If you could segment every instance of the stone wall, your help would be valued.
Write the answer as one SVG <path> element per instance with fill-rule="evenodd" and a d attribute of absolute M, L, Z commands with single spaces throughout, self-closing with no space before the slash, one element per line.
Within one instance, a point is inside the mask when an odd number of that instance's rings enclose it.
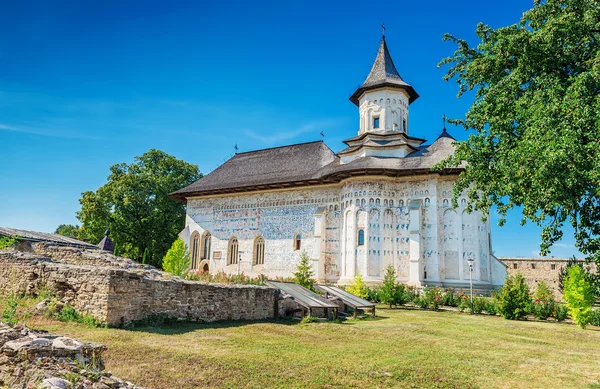
<path fill-rule="evenodd" d="M 559 287 L 559 276 L 562 270 L 568 263 L 569 259 L 565 258 L 506 258 L 499 258 L 507 267 L 508 275 L 513 276 L 518 272 L 523 275 L 527 284 L 532 292 L 536 291 L 537 285 L 540 281 L 544 281 L 554 294 L 555 298 L 562 301 L 562 293 Z M 583 265 L 587 268 L 592 271 L 596 269 L 594 265 Z M 583 259 L 581 262 L 584 263 Z"/>
<path fill-rule="evenodd" d="M 267 287 L 243 285 L 222 285 L 188 281 L 157 270 L 104 252 L 84 250 L 37 244 L 30 253 L 15 251 L 0 251 L 0 293 L 6 295 L 12 292 L 29 295 L 36 295 L 44 288 L 61 299 L 63 303 L 70 305 L 80 312 L 89 314 L 111 325 L 120 325 L 158 315 L 194 321 L 243 320 L 260 320 L 274 317 L 275 290 Z M 51 254 L 52 258 L 34 252 Z"/>

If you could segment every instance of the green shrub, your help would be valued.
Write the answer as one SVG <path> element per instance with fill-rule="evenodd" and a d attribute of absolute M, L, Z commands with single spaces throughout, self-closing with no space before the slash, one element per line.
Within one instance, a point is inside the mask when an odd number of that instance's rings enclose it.
<path fill-rule="evenodd" d="M 456 307 L 459 305 L 460 301 L 453 288 L 448 288 L 442 295 L 442 305 L 447 306 Z"/>
<path fill-rule="evenodd" d="M 186 246 L 184 242 L 181 238 L 177 238 L 168 251 L 163 259 L 162 267 L 164 271 L 169 272 L 178 276 L 183 277 L 188 271 L 190 266 L 190 262 L 189 253 Z"/>
<path fill-rule="evenodd" d="M 414 298 L 413 303 L 423 309 L 427 309 L 429 307 L 429 303 L 427 298 L 424 296 L 418 296 Z"/>
<path fill-rule="evenodd" d="M 471 310 L 471 303 L 470 296 L 462 292 L 461 292 L 458 297 L 459 301 L 458 306 L 457 304 L 458 309 L 462 312 L 468 311 L 469 313 Z"/>
<path fill-rule="evenodd" d="M 143 255 L 142 264 L 150 264 L 151 259 L 150 254 L 150 252 L 148 248 L 145 248 Z"/>
<path fill-rule="evenodd" d="M 389 265 L 386 269 L 383 282 L 379 291 L 379 296 L 382 303 L 388 304 L 391 309 L 393 305 L 398 304 L 398 285 L 396 279 L 396 273 L 393 265 Z"/>
<path fill-rule="evenodd" d="M 571 266 L 568 271 L 563 283 L 564 287 L 564 299 L 567 303 L 568 312 L 571 317 L 581 328 L 585 328 L 590 321 L 591 317 L 591 309 L 595 299 L 594 296 L 592 286 L 587 279 L 583 270 L 580 266 Z"/>
<path fill-rule="evenodd" d="M 406 285 L 408 286 L 404 286 L 404 303 L 412 302 L 414 303 L 416 299 L 420 296 L 417 290 L 414 286 L 410 286 Z"/>
<path fill-rule="evenodd" d="M 552 316 L 555 310 L 556 303 L 553 297 L 553 292 L 549 289 L 544 281 L 538 283 L 536 291 L 534 295 L 534 300 L 531 306 L 531 312 L 537 319 L 541 320 L 545 320 Z"/>
<path fill-rule="evenodd" d="M 301 323 L 305 324 L 312 323 L 317 321 L 317 318 L 313 317 L 314 316 L 306 315 L 301 321 Z"/>
<path fill-rule="evenodd" d="M 20 241 L 21 238 L 18 236 L 4 236 L 0 237 L 0 250 L 7 249 L 11 247 Z"/>
<path fill-rule="evenodd" d="M 591 311 L 590 320 L 589 324 L 596 326 L 600 326 L 600 309 L 596 309 Z"/>
<path fill-rule="evenodd" d="M 364 282 L 363 278 L 360 272 L 357 272 L 356 276 L 355 276 L 353 281 L 346 290 L 350 293 L 358 297 L 365 299 L 369 297 L 368 287 Z"/>
<path fill-rule="evenodd" d="M 516 275 L 507 277 L 504 285 L 497 296 L 498 304 L 498 312 L 505 318 L 511 320 L 521 319 L 527 315 L 531 301 L 531 295 L 523 277 L 519 272 Z"/>
<path fill-rule="evenodd" d="M 556 303 L 554 311 L 552 317 L 559 322 L 564 321 L 567 317 L 568 311 L 567 307 L 563 304 Z"/>
<path fill-rule="evenodd" d="M 497 300 L 494 298 L 487 298 L 485 303 L 484 310 L 484 311 L 490 315 L 496 315 L 498 312 L 497 304 Z"/>
<path fill-rule="evenodd" d="M 315 291 L 314 284 L 315 284 L 314 275 L 308 254 L 304 250 L 300 257 L 300 261 L 297 266 L 297 271 L 293 273 L 294 277 L 294 282 L 312 291 Z"/>
<path fill-rule="evenodd" d="M 89 327 L 104 327 L 105 325 L 103 322 L 88 314 L 83 314 L 79 312 L 72 307 L 68 305 L 64 305 L 59 309 L 57 306 L 56 301 L 52 301 L 48 308 L 48 314 L 56 318 L 61 321 L 66 322 L 74 322 L 83 324 Z"/>
<path fill-rule="evenodd" d="M 223 284 L 244 284 L 265 286 L 266 277 L 263 275 L 259 275 L 254 278 L 247 277 L 243 272 L 240 274 L 229 274 L 222 271 L 214 274 L 202 271 L 198 272 L 191 271 L 185 274 L 185 278 L 189 280 L 194 281 Z M 286 281 L 295 281 L 292 279 L 286 279 Z"/>
<path fill-rule="evenodd" d="M 381 288 L 379 287 L 372 287 L 372 288 L 367 286 L 367 290 L 368 296 L 367 300 L 372 302 L 377 303 L 381 302 L 380 294 L 381 292 Z"/>
<path fill-rule="evenodd" d="M 439 287 L 435 287 L 431 288 L 426 286 L 424 289 L 423 293 L 427 303 L 427 306 L 429 309 L 436 310 L 438 309 L 442 302 L 442 289 Z"/>
<path fill-rule="evenodd" d="M 481 314 L 485 309 L 487 305 L 487 298 L 480 296 L 474 296 L 473 301 L 473 312 L 471 313 L 477 314 Z"/>
<path fill-rule="evenodd" d="M 395 296 L 396 305 L 403 305 L 411 301 L 413 297 L 407 286 L 400 284 L 398 284 L 396 288 L 396 298 Z"/>

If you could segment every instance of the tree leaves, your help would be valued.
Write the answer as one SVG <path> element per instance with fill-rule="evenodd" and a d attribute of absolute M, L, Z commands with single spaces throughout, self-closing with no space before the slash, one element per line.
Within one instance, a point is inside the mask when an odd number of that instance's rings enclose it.
<path fill-rule="evenodd" d="M 478 24 L 476 32 L 481 42 L 474 48 L 465 41 L 447 34 L 444 39 L 456 43 L 458 47 L 454 55 L 441 61 L 439 66 L 450 65 L 445 80 L 455 79 L 459 87 L 459 97 L 469 91 L 475 92 L 475 101 L 463 119 L 452 121 L 474 132 L 465 142 L 456 143 L 456 153 L 437 167 L 467 166 L 454 187 L 454 200 L 466 190 L 469 194 L 468 209 L 477 209 L 487 212 L 494 205 L 501 216 L 500 225 L 504 224 L 506 213 L 514 207 L 523 207 L 522 224 L 530 221 L 542 226 L 541 254 L 548 254 L 552 244 L 561 239 L 563 225 L 568 222 L 575 227 L 576 248 L 600 264 L 600 33 L 600 0 L 547 0 L 535 2 L 534 8 L 524 13 L 519 22 L 510 26 L 494 29 L 484 24 Z"/>
<path fill-rule="evenodd" d="M 161 267 L 160 261 L 176 238 L 178 233 L 184 226 L 185 209 L 183 205 L 168 198 L 169 194 L 198 180 L 201 176 L 197 166 L 185 162 L 158 150 L 152 149 L 136 158 L 133 164 L 122 163 L 111 166 L 107 183 L 94 192 L 90 191 L 84 192 L 80 201 L 82 208 L 76 215 L 82 223 L 80 231 L 80 238 L 95 244 L 101 240 L 106 229 L 110 228 L 112 241 L 118 244 L 122 255 L 140 261 L 146 248 L 152 253 L 153 265 Z"/>

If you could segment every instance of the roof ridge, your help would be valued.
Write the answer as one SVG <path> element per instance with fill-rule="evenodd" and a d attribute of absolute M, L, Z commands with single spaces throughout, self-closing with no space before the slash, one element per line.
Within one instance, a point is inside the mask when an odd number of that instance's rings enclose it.
<path fill-rule="evenodd" d="M 243 152 L 236 153 L 235 155 L 247 154 L 254 153 L 262 151 L 272 150 L 276 149 L 289 147 L 298 146 L 316 143 L 324 143 L 324 141 L 322 140 L 319 140 L 315 141 L 303 142 L 294 144 L 279 146 L 272 147 L 268 148 L 252 150 Z"/>

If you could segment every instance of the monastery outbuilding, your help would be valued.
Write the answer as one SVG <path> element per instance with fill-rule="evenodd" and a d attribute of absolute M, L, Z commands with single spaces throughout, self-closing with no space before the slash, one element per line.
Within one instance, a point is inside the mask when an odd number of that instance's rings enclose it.
<path fill-rule="evenodd" d="M 469 259 L 474 260 L 472 276 L 475 288 L 488 289 L 503 284 L 507 268 L 492 255 L 490 224 L 481 220 L 481 214 L 465 212 L 466 199 L 461 199 L 457 210 L 451 206 L 452 188 L 460 169 L 433 171 L 432 167 L 452 153 L 454 138 L 444 129 L 433 143 L 410 135 L 409 107 L 419 96 L 413 87 L 402 79 L 393 62 L 383 36 L 374 64 L 366 80 L 349 99 L 359 110 L 359 129 L 357 135 L 345 141 L 347 147 L 336 154 L 322 141 L 273 148 L 237 154 L 199 181 L 172 194 L 171 198 L 187 204 L 186 227 L 180 234 L 190 249 L 193 269 L 212 272 L 243 273 L 250 276 L 289 277 L 294 272 L 303 252 L 311 258 L 316 276 L 321 282 L 348 284 L 359 271 L 368 283 L 381 283 L 386 266 L 393 265 L 401 282 L 416 286 L 431 285 L 466 287 L 469 283 Z"/>

